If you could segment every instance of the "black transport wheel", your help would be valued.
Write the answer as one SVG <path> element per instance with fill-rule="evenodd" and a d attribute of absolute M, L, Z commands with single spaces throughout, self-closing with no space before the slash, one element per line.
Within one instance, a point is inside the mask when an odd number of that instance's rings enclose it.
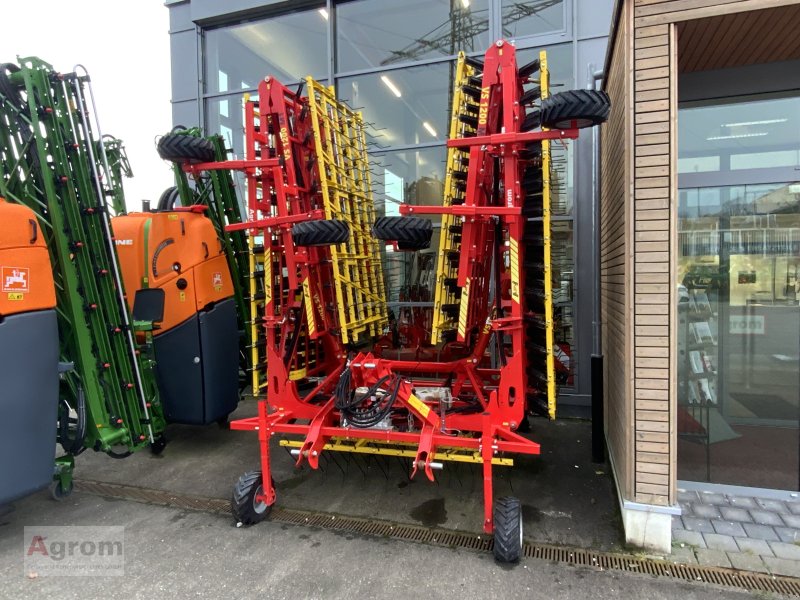
<path fill-rule="evenodd" d="M 210 162 L 215 160 L 215 152 L 213 144 L 207 139 L 185 134 L 177 134 L 171 133 L 160 138 L 157 145 L 157 150 L 159 155 L 162 159 L 174 162 Z"/>
<path fill-rule="evenodd" d="M 495 503 L 493 511 L 494 525 L 494 556 L 497 561 L 503 563 L 511 563 L 518 562 L 521 557 L 523 532 L 522 514 L 520 501 L 516 498 L 508 496 L 498 499 Z"/>
<path fill-rule="evenodd" d="M 241 476 L 234 487 L 231 503 L 231 511 L 237 523 L 247 526 L 256 524 L 266 519 L 272 510 L 272 506 L 256 499 L 258 495 L 263 493 L 262 474 L 260 470 L 246 472 Z"/>
<path fill-rule="evenodd" d="M 298 223 L 292 226 L 291 232 L 294 243 L 299 246 L 324 246 L 344 243 L 348 241 L 350 233 L 348 225 L 344 221 L 332 219 L 328 220 L 315 220 Z"/>
<path fill-rule="evenodd" d="M 428 248 L 432 237 L 432 222 L 428 219 L 413 217 L 402 217 L 391 216 L 377 218 L 372 229 L 373 235 L 378 239 L 398 242 L 398 248 L 402 250 L 418 250 Z"/>
<path fill-rule="evenodd" d="M 597 90 L 572 90 L 554 94 L 543 100 L 541 110 L 541 122 L 542 126 L 554 129 L 564 129 L 572 127 L 574 121 L 577 128 L 585 128 L 600 124 L 607 120 L 610 109 L 610 101 L 608 96 L 605 92 Z"/>
<path fill-rule="evenodd" d="M 71 479 L 67 484 L 68 485 L 63 485 L 61 479 L 55 481 L 51 484 L 50 489 L 51 497 L 55 500 L 59 501 L 69 496 L 72 492 L 74 488 L 74 484 Z"/>
<path fill-rule="evenodd" d="M 181 206 L 181 200 L 178 188 L 176 186 L 172 186 L 165 189 L 159 198 L 157 205 L 157 209 L 159 212 L 164 211 L 173 211 L 176 205 Z"/>

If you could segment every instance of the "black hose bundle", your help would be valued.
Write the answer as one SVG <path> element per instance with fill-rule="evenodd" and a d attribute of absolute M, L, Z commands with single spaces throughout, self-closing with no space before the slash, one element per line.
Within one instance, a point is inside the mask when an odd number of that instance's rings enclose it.
<path fill-rule="evenodd" d="M 389 381 L 391 377 L 387 376 L 382 377 L 363 394 L 356 396 L 355 390 L 351 390 L 352 374 L 348 367 L 343 372 L 335 389 L 335 405 L 349 425 L 359 428 L 372 428 L 385 419 L 392 409 L 402 380 L 397 376 L 391 393 L 387 393 L 380 388 Z"/>

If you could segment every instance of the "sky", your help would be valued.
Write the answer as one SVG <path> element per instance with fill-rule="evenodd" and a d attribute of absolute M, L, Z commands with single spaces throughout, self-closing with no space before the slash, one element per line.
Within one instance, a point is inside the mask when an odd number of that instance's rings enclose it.
<path fill-rule="evenodd" d="M 4 25 L 0 40 L 0 62 L 17 62 L 17 56 L 37 56 L 61 72 L 71 72 L 76 64 L 83 64 L 91 76 L 101 130 L 124 141 L 134 176 L 124 182 L 128 211 L 140 210 L 142 199 L 157 200 L 163 190 L 173 184 L 170 165 L 159 158 L 155 148 L 155 137 L 171 129 L 170 85 L 169 22 L 168 10 L 161 0 L 24 0 L 20 2 L 3 2 L 2 18 Z"/>

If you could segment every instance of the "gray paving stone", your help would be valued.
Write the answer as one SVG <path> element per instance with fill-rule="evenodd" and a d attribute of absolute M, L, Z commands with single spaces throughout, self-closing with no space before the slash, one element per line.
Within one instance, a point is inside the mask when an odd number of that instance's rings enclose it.
<path fill-rule="evenodd" d="M 783 542 L 770 541 L 769 544 L 773 551 L 776 557 L 792 560 L 800 561 L 800 546 Z"/>
<path fill-rule="evenodd" d="M 770 572 L 776 575 L 783 575 L 793 577 L 800 577 L 800 562 L 786 559 L 771 557 L 764 557 L 763 560 Z"/>
<path fill-rule="evenodd" d="M 754 508 L 759 508 L 754 498 L 745 496 L 729 496 L 729 504 L 736 507 L 741 508 L 747 509 Z"/>
<path fill-rule="evenodd" d="M 678 546 L 678 547 L 673 546 L 671 554 L 667 560 L 674 563 L 687 564 L 697 564 L 697 559 L 694 550 L 687 546 L 682 547 Z"/>
<path fill-rule="evenodd" d="M 775 527 L 774 529 L 781 541 L 788 543 L 792 543 L 800 541 L 800 530 L 792 528 L 784 527 Z"/>
<path fill-rule="evenodd" d="M 715 505 L 705 504 L 696 504 L 693 508 L 693 512 L 695 516 L 707 519 L 718 519 L 722 518 L 720 511 Z"/>
<path fill-rule="evenodd" d="M 788 502 L 786 503 L 788 508 L 791 513 L 796 515 L 800 515 L 800 502 Z"/>
<path fill-rule="evenodd" d="M 684 528 L 683 523 L 680 516 L 678 515 L 673 515 L 672 518 L 672 529 L 673 531 L 678 530 L 683 530 Z"/>
<path fill-rule="evenodd" d="M 795 528 L 800 529 L 800 515 L 793 515 L 788 513 L 781 514 L 781 517 L 787 526 Z"/>
<path fill-rule="evenodd" d="M 764 540 L 747 538 L 741 538 L 737 537 L 736 542 L 738 545 L 741 552 L 755 555 L 772 556 L 774 555 L 768 543 Z"/>
<path fill-rule="evenodd" d="M 695 531 L 690 531 L 681 529 L 683 530 L 674 530 L 672 533 L 672 537 L 673 543 L 686 544 L 686 545 L 701 548 L 705 548 L 707 547 L 702 533 Z M 714 535 L 710 533 L 706 535 Z"/>
<path fill-rule="evenodd" d="M 759 506 L 765 510 L 766 510 L 778 513 L 784 513 L 788 512 L 788 508 L 784 502 L 776 500 L 760 498 L 756 498 L 756 501 Z"/>
<path fill-rule="evenodd" d="M 768 570 L 766 565 L 760 556 L 736 553 L 728 553 L 727 556 L 734 568 L 739 570 L 761 572 L 765 572 Z"/>
<path fill-rule="evenodd" d="M 698 563 L 705 566 L 732 567 L 731 562 L 725 552 L 720 550 L 704 549 L 699 549 L 695 551 Z"/>
<path fill-rule="evenodd" d="M 738 552 L 739 548 L 734 538 L 730 536 L 710 533 L 703 534 L 707 548 L 714 550 L 721 550 L 727 552 Z"/>
<path fill-rule="evenodd" d="M 744 522 L 743 527 L 746 533 L 746 537 L 771 541 L 778 541 L 778 536 L 773 528 L 769 526 L 757 524 L 745 523 Z"/>
<path fill-rule="evenodd" d="M 727 503 L 724 495 L 716 493 L 706 492 L 699 492 L 700 501 L 706 504 L 713 504 L 718 506 L 727 505 Z"/>
<path fill-rule="evenodd" d="M 748 511 L 742 508 L 726 506 L 722 506 L 719 510 L 723 519 L 728 521 L 747 522 L 753 522 Z"/>
<path fill-rule="evenodd" d="M 682 490 L 678 489 L 678 499 L 681 504 L 684 502 L 694 502 L 698 501 L 698 497 L 697 492 L 693 491 Z"/>
<path fill-rule="evenodd" d="M 681 516 L 694 516 L 694 506 L 698 502 L 693 503 L 689 502 L 680 502 L 681 512 Z"/>
<path fill-rule="evenodd" d="M 783 522 L 778 514 L 766 510 L 756 509 L 750 509 L 750 513 L 752 517 L 752 522 L 759 524 L 773 526 L 782 526 Z"/>
<path fill-rule="evenodd" d="M 711 523 L 716 533 L 731 536 L 748 537 L 743 528 L 742 524 L 734 522 L 713 520 Z"/>
<path fill-rule="evenodd" d="M 710 520 L 693 517 L 682 517 L 685 530 L 693 531 L 713 533 L 715 532 Z M 777 534 L 774 538 L 777 539 Z"/>

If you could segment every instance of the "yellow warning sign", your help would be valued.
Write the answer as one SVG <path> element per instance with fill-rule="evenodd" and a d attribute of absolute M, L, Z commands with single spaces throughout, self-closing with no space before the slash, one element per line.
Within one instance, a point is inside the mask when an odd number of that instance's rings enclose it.
<path fill-rule="evenodd" d="M 413 394 L 411 394 L 408 400 L 408 404 L 418 411 L 426 419 L 430 411 L 430 407 Z"/>
<path fill-rule="evenodd" d="M 15 292 L 9 292 L 8 295 L 8 300 L 11 301 L 20 301 L 24 300 L 24 295 L 23 293 Z"/>

